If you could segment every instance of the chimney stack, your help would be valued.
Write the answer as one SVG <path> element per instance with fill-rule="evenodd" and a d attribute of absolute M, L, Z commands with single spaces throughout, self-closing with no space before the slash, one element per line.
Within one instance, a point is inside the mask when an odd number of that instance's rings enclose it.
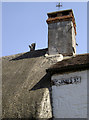
<path fill-rule="evenodd" d="M 60 54 L 62 54 L 64 56 L 71 56 L 76 54 L 76 38 L 75 40 L 76 32 L 76 25 L 72 9 L 68 10 L 59 11 L 46 14 L 48 15 L 48 18 L 46 22 L 47 22 L 48 26 L 48 51 L 49 55 Z"/>
<path fill-rule="evenodd" d="M 36 44 L 35 43 L 31 43 L 33 44 L 29 45 L 30 51 L 34 51 L 35 49 Z"/>

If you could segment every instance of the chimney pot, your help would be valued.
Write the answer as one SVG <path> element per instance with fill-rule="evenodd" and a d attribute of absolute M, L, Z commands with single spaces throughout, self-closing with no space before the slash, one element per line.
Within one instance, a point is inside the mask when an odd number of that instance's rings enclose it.
<path fill-rule="evenodd" d="M 30 51 L 34 51 L 35 49 L 36 44 L 35 43 L 31 43 L 33 44 L 29 45 Z"/>

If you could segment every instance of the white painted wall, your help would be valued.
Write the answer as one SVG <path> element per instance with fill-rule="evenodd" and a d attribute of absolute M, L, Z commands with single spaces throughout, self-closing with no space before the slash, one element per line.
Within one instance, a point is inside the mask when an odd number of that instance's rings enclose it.
<path fill-rule="evenodd" d="M 53 114 L 54 118 L 87 118 L 87 70 L 83 71 L 77 72 L 62 74 L 56 74 L 52 76 L 51 80 L 66 78 L 74 77 L 77 76 L 81 76 L 81 83 L 73 84 L 67 84 L 59 86 L 53 85 L 52 88 L 52 99 L 53 105 L 52 103 L 53 109 Z"/>

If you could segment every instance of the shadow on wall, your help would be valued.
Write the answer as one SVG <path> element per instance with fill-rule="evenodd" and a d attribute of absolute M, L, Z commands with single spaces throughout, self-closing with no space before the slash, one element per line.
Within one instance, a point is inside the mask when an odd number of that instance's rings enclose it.
<path fill-rule="evenodd" d="M 38 50 L 32 51 L 30 51 L 19 56 L 10 60 L 10 61 L 14 60 L 18 60 L 23 59 L 32 58 L 39 57 L 45 55 L 48 50 L 47 48 L 45 49 Z"/>

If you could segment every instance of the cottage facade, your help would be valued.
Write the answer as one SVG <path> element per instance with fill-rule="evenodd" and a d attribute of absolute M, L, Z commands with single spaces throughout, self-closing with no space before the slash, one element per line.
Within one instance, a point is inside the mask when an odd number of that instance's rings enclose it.
<path fill-rule="evenodd" d="M 70 58 L 57 63 L 46 70 L 51 74 L 51 78 L 52 94 L 52 100 L 53 114 L 54 118 L 87 118 L 88 114 L 87 108 L 88 103 L 87 98 L 87 84 L 89 68 L 89 64 L 88 62 L 89 58 L 89 54 L 84 54 L 80 55 L 76 55 L 76 57 L 72 57 Z"/>
<path fill-rule="evenodd" d="M 31 51 L 15 55 L 2 57 L 0 60 L 2 60 L 2 119 L 13 119 L 11 118 L 18 119 L 38 119 L 43 118 L 47 119 L 60 118 L 87 118 L 87 102 L 88 104 L 87 97 L 87 74 L 89 67 L 89 54 L 76 55 L 76 25 L 74 17 L 73 12 L 72 10 L 62 10 L 64 11 L 60 11 L 49 13 L 48 14 L 48 18 L 46 22 L 47 22 L 48 26 L 48 48 L 40 50 L 31 50 Z"/>

